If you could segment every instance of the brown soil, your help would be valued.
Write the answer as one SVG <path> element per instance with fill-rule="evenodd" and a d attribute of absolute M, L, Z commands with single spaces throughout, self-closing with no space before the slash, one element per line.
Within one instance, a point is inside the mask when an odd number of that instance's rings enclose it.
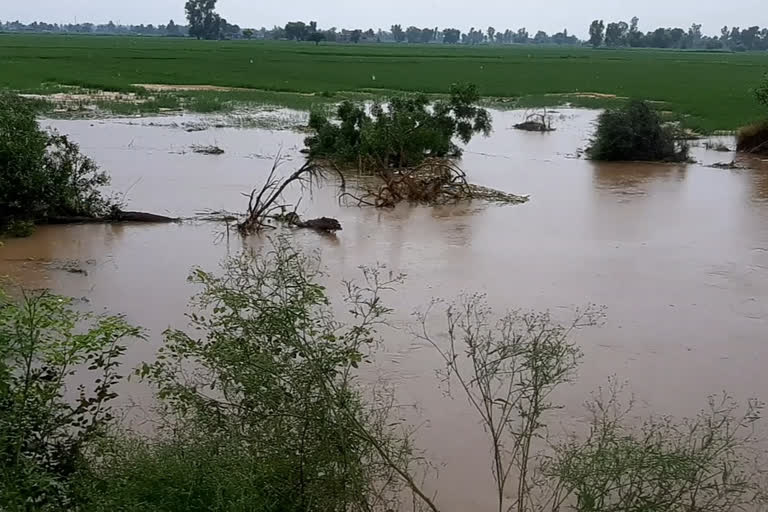
<path fill-rule="evenodd" d="M 737 137 L 737 151 L 764 155 L 768 154 L 768 120 L 750 125 L 739 130 Z"/>

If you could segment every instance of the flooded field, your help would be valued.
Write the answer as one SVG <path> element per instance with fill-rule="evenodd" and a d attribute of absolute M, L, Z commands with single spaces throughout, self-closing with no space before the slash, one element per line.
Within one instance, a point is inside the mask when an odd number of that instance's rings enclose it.
<path fill-rule="evenodd" d="M 510 129 L 523 115 L 519 112 L 494 112 L 494 134 L 472 140 L 461 163 L 472 182 L 532 198 L 526 205 L 508 206 L 468 203 L 433 208 L 403 205 L 391 210 L 339 206 L 333 179 L 305 193 L 299 209 L 303 217 L 329 216 L 338 218 L 344 229 L 333 237 L 297 229 L 292 235 L 303 248 L 321 253 L 329 285 L 359 275 L 358 266 L 381 263 L 408 276 L 403 288 L 390 298 L 399 330 L 390 332 L 375 364 L 382 375 L 397 385 L 401 401 L 418 404 L 419 444 L 439 467 L 439 477 L 432 485 L 446 510 L 485 509 L 493 500 L 484 434 L 460 397 L 453 401 L 442 395 L 433 371 L 440 365 L 432 349 L 416 342 L 406 333 L 414 311 L 423 310 L 433 297 L 453 298 L 464 291 L 482 291 L 497 310 L 515 307 L 549 310 L 566 321 L 574 307 L 593 303 L 607 306 L 607 324 L 578 334 L 585 356 L 577 383 L 558 397 L 565 406 L 559 421 L 568 426 L 583 419 L 582 401 L 611 374 L 627 380 L 643 409 L 680 416 L 695 413 L 709 394 L 727 390 L 739 398 L 768 397 L 768 375 L 763 371 L 768 355 L 768 162 L 741 160 L 741 169 L 714 169 L 711 164 L 731 161 L 733 154 L 694 149 L 698 165 L 598 164 L 576 157 L 590 137 L 595 111 L 561 110 L 555 117 L 556 132 L 544 135 Z M 129 321 L 150 329 L 151 341 L 131 347 L 127 355 L 128 366 L 153 357 L 163 328 L 184 325 L 188 298 L 196 291 L 185 279 L 193 265 L 214 270 L 222 259 L 246 246 L 259 247 L 263 239 L 227 236 L 222 224 L 190 221 L 168 225 L 89 225 L 41 227 L 31 238 L 6 241 L 0 252 L 0 271 L 26 287 L 42 287 L 87 301 L 90 308 L 125 314 Z M 187 131 L 199 118 L 169 118 L 42 122 L 70 136 L 113 177 L 113 189 L 126 197 L 131 209 L 187 217 L 205 209 L 243 211 L 248 201 L 242 194 L 263 182 L 278 151 L 287 157 L 285 172 L 301 164 L 302 133 L 226 127 Z M 133 381 L 125 386 L 132 401 L 147 404 L 147 390 Z M 226 152 L 217 156 L 193 153 L 192 145 L 216 145 Z"/>

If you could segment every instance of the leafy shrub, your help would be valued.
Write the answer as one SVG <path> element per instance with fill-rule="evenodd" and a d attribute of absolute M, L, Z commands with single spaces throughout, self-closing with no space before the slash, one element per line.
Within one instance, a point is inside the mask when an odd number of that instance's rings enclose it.
<path fill-rule="evenodd" d="M 589 157 L 595 160 L 616 161 L 662 161 L 679 162 L 688 160 L 688 147 L 686 143 L 677 141 L 673 128 L 663 125 L 661 117 L 646 101 L 634 100 L 619 108 L 606 110 L 599 116 L 596 134 L 588 151 Z"/>
<path fill-rule="evenodd" d="M 277 467 L 249 456 L 249 452 L 243 450 L 239 440 L 200 435 L 191 431 L 149 441 L 122 435 L 100 445 L 96 451 L 98 457 L 88 471 L 80 475 L 76 489 L 79 502 L 83 504 L 83 509 L 94 512 L 99 511 L 163 512 L 168 511 L 230 512 L 259 510 L 265 512 L 299 511 L 296 493 L 288 492 L 292 473 L 289 468 Z"/>
<path fill-rule="evenodd" d="M 75 312 L 67 299 L 41 292 L 24 295 L 20 302 L 12 301 L 5 295 L 0 295 L 0 508 L 4 510 L 39 510 L 48 508 L 58 510 L 69 501 L 69 484 L 77 471 L 87 446 L 111 419 L 110 401 L 117 395 L 111 389 L 120 379 L 118 358 L 124 352 L 123 340 L 127 337 L 139 337 L 141 332 L 118 317 L 96 317 Z M 65 399 L 66 382 L 76 375 L 80 378 L 90 374 L 95 380 L 92 387 L 78 386 L 76 399 Z"/>
<path fill-rule="evenodd" d="M 24 220 L 39 221 L 51 216 L 104 216 L 111 207 L 110 201 L 103 196 L 99 188 L 109 183 L 109 177 L 98 169 L 94 162 L 80 153 L 79 147 L 65 136 L 42 131 L 37 125 L 34 109 L 19 97 L 8 95 L 0 95 L 0 227 L 14 220 Z"/>
<path fill-rule="evenodd" d="M 407 457 L 409 444 L 391 433 L 387 406 L 367 409 L 353 371 L 365 359 L 370 346 L 376 343 L 375 329 L 389 312 L 381 303 L 380 294 L 393 283 L 374 269 L 365 272 L 365 284 L 346 283 L 346 303 L 354 321 L 348 326 L 334 320 L 324 288 L 317 283 L 317 262 L 292 249 L 285 240 L 277 239 L 274 250 L 256 255 L 247 253 L 226 263 L 223 277 L 196 270 L 190 279 L 204 288 L 195 301 L 198 311 L 189 315 L 196 335 L 169 329 L 155 363 L 144 365 L 138 373 L 156 385 L 159 397 L 168 408 L 167 420 L 191 437 L 171 439 L 187 447 L 187 439 L 210 439 L 209 449 L 237 454 L 231 465 L 241 465 L 238 478 L 264 482 L 250 494 L 259 502 L 246 510 L 260 509 L 258 503 L 281 504 L 278 510 L 367 511 L 373 501 L 395 499 L 397 493 L 382 497 L 397 487 L 391 459 Z M 235 491 L 222 475 L 222 482 L 210 481 L 201 488 L 195 506 L 198 510 L 218 509 L 217 498 Z M 188 486 L 188 476 L 180 469 L 172 474 L 171 493 L 177 485 Z M 190 465 L 207 449 L 203 447 L 190 455 Z M 190 469 L 191 473 L 206 479 L 205 471 Z M 159 447 L 158 458 L 174 450 Z M 223 468 L 211 469 L 216 480 Z M 196 368 L 195 372 L 179 371 L 184 367 Z M 384 492 L 377 487 L 385 481 Z"/>
<path fill-rule="evenodd" d="M 547 469 L 557 482 L 557 487 L 564 497 L 572 497 L 579 512 L 634 511 L 657 512 L 686 512 L 690 511 L 733 512 L 747 510 L 765 510 L 766 498 L 758 446 L 757 425 L 764 405 L 756 400 L 741 406 L 728 396 L 710 397 L 706 408 L 693 418 L 677 421 L 667 417 L 648 418 L 640 426 L 634 427 L 630 418 L 633 404 L 621 404 L 616 383 L 612 381 L 607 396 L 603 389 L 586 404 L 591 415 L 590 432 L 584 441 L 574 441 L 561 444 Z"/>
<path fill-rule="evenodd" d="M 380 103 L 374 103 L 368 115 L 363 106 L 346 101 L 339 105 L 337 112 L 338 125 L 319 112 L 312 112 L 308 126 L 315 133 L 304 141 L 311 157 L 331 159 L 364 167 L 385 168 L 392 167 L 399 168 L 416 166 L 428 157 L 459 156 L 462 150 L 452 141 L 454 137 L 467 144 L 475 133 L 489 134 L 491 130 L 490 113 L 474 104 L 481 98 L 475 85 L 453 85 L 449 99 L 438 101 L 431 105 L 426 95 L 392 97 L 386 106 Z"/>

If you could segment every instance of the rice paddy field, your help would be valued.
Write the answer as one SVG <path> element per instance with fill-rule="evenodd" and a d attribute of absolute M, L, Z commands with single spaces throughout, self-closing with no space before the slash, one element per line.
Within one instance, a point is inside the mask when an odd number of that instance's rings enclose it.
<path fill-rule="evenodd" d="M 659 101 L 659 108 L 681 118 L 686 126 L 704 133 L 734 129 L 765 116 L 749 91 L 768 70 L 768 53 L 737 53 L 654 50 L 621 50 L 562 47 L 506 46 L 391 45 L 387 44 L 353 45 L 249 41 L 198 41 L 189 39 L 89 36 L 1 34 L 0 39 L 0 88 L 26 92 L 53 92 L 72 85 L 93 89 L 142 93 L 134 84 L 208 85 L 246 89 L 215 94 L 306 108 L 317 102 L 326 102 L 357 94 L 385 95 L 393 91 L 418 91 L 444 94 L 453 82 L 472 82 L 478 84 L 484 97 L 516 107 L 570 104 L 600 107 L 631 97 Z"/>

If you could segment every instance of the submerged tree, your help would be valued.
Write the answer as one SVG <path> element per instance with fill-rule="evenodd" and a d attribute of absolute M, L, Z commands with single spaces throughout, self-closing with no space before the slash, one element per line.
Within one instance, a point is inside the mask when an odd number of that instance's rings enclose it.
<path fill-rule="evenodd" d="M 620 108 L 607 110 L 599 116 L 597 130 L 587 154 L 595 160 L 622 161 L 684 161 L 688 159 L 688 145 L 683 141 L 678 141 L 673 127 L 664 125 L 659 114 L 645 101 L 635 100 Z"/>
<path fill-rule="evenodd" d="M 476 133 L 490 134 L 491 120 L 489 112 L 475 105 L 480 96 L 475 85 L 453 85 L 449 99 L 436 101 L 431 106 L 427 95 L 401 96 L 391 98 L 387 104 L 375 103 L 368 114 L 363 106 L 348 102 L 342 103 L 337 109 L 338 124 L 329 120 L 323 113 L 313 112 L 310 117 L 309 126 L 315 133 L 305 140 L 311 157 L 330 159 L 339 163 L 378 168 L 400 168 L 418 165 L 428 157 L 458 156 L 462 151 L 453 141 L 454 137 L 467 144 Z"/>

